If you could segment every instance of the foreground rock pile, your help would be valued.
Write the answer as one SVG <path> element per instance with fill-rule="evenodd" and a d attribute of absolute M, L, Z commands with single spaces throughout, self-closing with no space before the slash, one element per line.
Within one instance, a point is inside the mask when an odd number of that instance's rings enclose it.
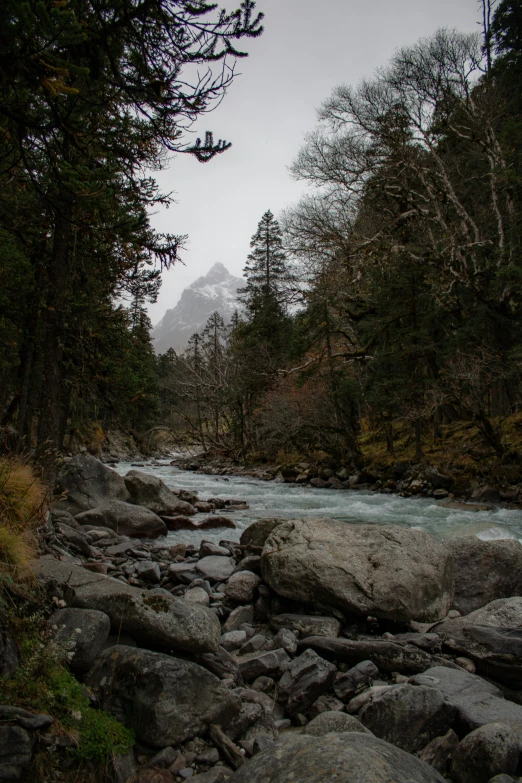
<path fill-rule="evenodd" d="M 93 523 L 82 525 L 83 510 L 64 524 L 63 507 L 54 511 L 48 537 L 49 553 L 39 560 L 37 574 L 58 607 L 48 624 L 55 637 L 69 652 L 71 668 L 89 689 L 97 703 L 135 731 L 137 742 L 133 754 L 115 759 L 108 779 L 120 783 L 177 783 L 189 779 L 199 783 L 310 783 L 442 783 L 510 783 L 521 773 L 522 721 L 522 547 L 515 541 L 486 542 L 463 538 L 446 545 L 423 532 L 394 526 L 351 526 L 330 520 L 260 520 L 245 530 L 239 543 L 223 539 L 219 545 L 203 540 L 198 548 L 170 543 L 167 538 L 138 540 Z M 4 745 L 0 753 L 0 779 L 23 780 L 33 747 L 53 728 L 25 729 L 14 715 L 3 728 L 27 733 L 24 756 Z M 2 779 L 2 765 L 16 772 Z"/>

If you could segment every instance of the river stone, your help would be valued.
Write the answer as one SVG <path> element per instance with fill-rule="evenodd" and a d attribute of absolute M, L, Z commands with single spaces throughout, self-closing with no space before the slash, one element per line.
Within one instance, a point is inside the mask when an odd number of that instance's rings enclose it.
<path fill-rule="evenodd" d="M 495 600 L 463 617 L 447 620 L 437 625 L 434 629 L 450 649 L 466 654 L 473 660 L 479 670 L 516 688 L 522 687 L 522 596 Z"/>
<path fill-rule="evenodd" d="M 322 713 L 309 722 L 302 731 L 301 733 L 316 736 L 323 736 L 332 732 L 337 733 L 352 732 L 367 734 L 373 733 L 367 728 L 355 717 L 339 711 L 328 711 Z"/>
<path fill-rule="evenodd" d="M 505 540 L 485 541 L 472 536 L 465 536 L 450 539 L 445 542 L 452 555 L 454 563 L 454 581 L 455 587 L 453 607 L 465 615 L 478 609 L 497 599 L 522 596 L 522 545 L 516 540 Z"/>
<path fill-rule="evenodd" d="M 239 667 L 242 677 L 248 681 L 252 681 L 262 676 L 280 676 L 288 667 L 290 659 L 285 650 L 281 649 L 275 650 L 252 656 L 239 662 Z"/>
<path fill-rule="evenodd" d="M 279 595 L 309 604 L 326 603 L 350 614 L 368 615 L 400 621 L 417 620 L 427 622 L 439 620 L 446 616 L 451 604 L 453 591 L 452 559 L 444 544 L 432 536 L 421 531 L 398 526 L 352 525 L 329 519 L 289 520 L 277 526 L 267 540 L 262 553 L 262 572 L 264 578 Z"/>
<path fill-rule="evenodd" d="M 178 515 L 191 516 L 197 512 L 191 504 L 179 499 L 165 484 L 162 480 L 157 477 L 138 470 L 131 470 L 126 474 L 124 481 L 132 503 L 145 507 L 159 515 L 174 516 Z"/>
<path fill-rule="evenodd" d="M 231 783 L 307 783 L 330 783 L 334 780 L 338 783 L 419 783 L 444 783 L 443 778 L 437 772 L 420 760 L 388 743 L 366 734 L 354 733 L 332 733 L 322 737 L 306 735 L 286 735 L 272 747 L 262 751 L 248 761 L 229 779 Z"/>
<path fill-rule="evenodd" d="M 265 544 L 267 539 L 276 527 L 286 520 L 282 518 L 272 518 L 270 519 L 262 519 L 255 522 L 248 526 L 242 533 L 240 539 L 240 544 L 249 548 L 262 548 Z"/>
<path fill-rule="evenodd" d="M 86 672 L 91 668 L 105 644 L 109 635 L 111 626 L 110 618 L 106 613 L 96 610 L 72 608 L 63 608 L 54 613 L 49 620 L 50 629 L 57 628 L 53 632 L 55 640 L 65 649 L 70 651 L 69 664 L 72 670 L 78 672 Z"/>
<path fill-rule="evenodd" d="M 116 579 L 87 571 L 71 562 L 58 561 L 51 556 L 43 556 L 36 564 L 37 575 L 43 582 L 61 585 L 65 592 L 68 603 L 73 607 L 103 611 L 109 616 L 113 633 L 128 634 L 140 644 L 185 650 L 189 652 L 214 652 L 218 647 L 221 633 L 219 621 L 212 611 L 203 606 L 177 599 L 165 592 L 160 595 L 128 585 Z"/>
<path fill-rule="evenodd" d="M 125 485 L 124 479 L 117 472 L 106 466 L 93 456 L 89 455 L 79 455 L 74 457 L 62 467 L 57 478 L 57 486 L 58 494 L 65 493 L 66 499 L 55 505 L 55 509 L 64 509 L 75 515 L 81 512 L 97 507 L 100 503 L 113 499 L 123 501 L 128 501 L 130 497 Z"/>
<path fill-rule="evenodd" d="M 236 694 L 224 687 L 216 676 L 197 664 L 160 653 L 119 645 L 104 651 L 88 676 L 86 682 L 98 696 L 101 706 L 134 731 L 141 742 L 160 748 L 178 744 L 193 737 L 207 732 L 211 724 L 217 723 L 225 728 L 238 715 L 241 708 L 241 700 Z"/>
<path fill-rule="evenodd" d="M 336 696 L 343 701 L 347 701 L 351 699 L 361 691 L 372 684 L 372 680 L 379 678 L 379 670 L 371 660 L 361 661 L 361 662 L 344 673 L 338 673 L 333 684 L 333 690 Z"/>
<path fill-rule="evenodd" d="M 410 684 L 432 687 L 440 691 L 448 703 L 455 706 L 457 713 L 457 729 L 461 735 L 466 734 L 488 723 L 502 723 L 511 726 L 516 732 L 522 747 L 522 706 L 513 702 L 504 699 L 500 689 L 478 676 L 465 671 L 443 667 L 432 667 L 423 673 L 410 677 Z"/>
<path fill-rule="evenodd" d="M 451 764 L 451 776 L 455 783 L 486 783 L 495 775 L 504 773 L 512 775 L 516 771 L 519 755 L 519 738 L 510 726 L 500 723 L 490 723 L 477 729 L 466 736 L 454 751 Z"/>
<path fill-rule="evenodd" d="M 76 518 L 80 524 L 101 525 L 111 529 L 118 534 L 141 538 L 156 538 L 167 534 L 167 528 L 165 524 L 155 513 L 144 507 L 138 506 L 118 500 L 111 500 L 102 503 L 96 507 L 78 514 Z"/>
<path fill-rule="evenodd" d="M 456 708 L 446 702 L 443 695 L 434 688 L 404 684 L 391 687 L 375 694 L 371 701 L 364 706 L 360 714 L 361 722 L 377 736 L 411 753 L 421 750 L 433 739 L 446 733 L 452 726 L 456 713 Z"/>
<path fill-rule="evenodd" d="M 304 651 L 301 655 L 290 662 L 278 685 L 278 701 L 284 704 L 289 715 L 295 715 L 305 712 L 317 698 L 328 690 L 333 682 L 337 671 L 336 666 L 317 655 L 312 649 Z"/>
<path fill-rule="evenodd" d="M 302 637 L 311 636 L 338 637 L 341 629 L 341 624 L 337 619 L 330 617 L 286 613 L 271 617 L 270 623 L 272 630 L 276 632 L 283 628 L 290 630 Z"/>
<path fill-rule="evenodd" d="M 225 587 L 225 595 L 233 602 L 239 604 L 250 604 L 253 600 L 256 589 L 261 582 L 261 578 L 251 571 L 237 571 L 230 576 Z"/>
<path fill-rule="evenodd" d="M 221 556 L 207 556 L 198 561 L 195 568 L 207 579 L 220 582 L 225 581 L 231 576 L 235 566 L 234 558 Z"/>
<path fill-rule="evenodd" d="M 315 650 L 326 658 L 333 658 L 337 661 L 345 662 L 353 666 L 364 661 L 370 660 L 382 671 L 409 674 L 423 672 L 433 664 L 433 657 L 414 645 L 402 645 L 386 640 L 376 639 L 354 640 L 342 638 L 329 638 L 317 636 L 303 638 L 298 645 L 298 649 L 305 649 L 309 647 Z"/>

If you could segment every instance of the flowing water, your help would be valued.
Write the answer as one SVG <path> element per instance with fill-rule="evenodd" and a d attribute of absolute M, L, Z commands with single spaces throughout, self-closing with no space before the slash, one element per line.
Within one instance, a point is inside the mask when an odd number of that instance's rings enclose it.
<path fill-rule="evenodd" d="M 138 469 L 161 478 L 170 489 L 187 489 L 196 493 L 202 501 L 215 497 L 243 500 L 249 505 L 249 510 L 230 512 L 226 509 L 215 513 L 233 518 L 236 530 L 223 528 L 198 531 L 185 530 L 168 533 L 172 542 L 198 543 L 202 538 L 217 542 L 221 539 L 238 540 L 243 529 L 257 519 L 273 517 L 294 518 L 323 516 L 354 524 L 398 524 L 429 532 L 443 538 L 466 535 L 475 535 L 482 539 L 497 539 L 514 538 L 522 541 L 522 511 L 501 508 L 478 512 L 444 508 L 430 498 L 404 498 L 394 495 L 351 490 L 316 489 L 312 487 L 264 481 L 247 477 L 230 477 L 207 475 L 181 470 L 166 464 L 159 466 L 147 465 Z M 120 462 L 115 469 L 123 475 L 132 468 L 130 463 Z M 203 519 L 205 515 L 198 515 L 195 519 Z"/>

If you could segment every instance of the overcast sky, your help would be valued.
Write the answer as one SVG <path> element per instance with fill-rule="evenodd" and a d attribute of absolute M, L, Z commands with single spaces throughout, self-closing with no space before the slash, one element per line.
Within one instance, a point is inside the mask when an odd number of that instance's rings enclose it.
<path fill-rule="evenodd" d="M 153 224 L 159 231 L 190 235 L 187 249 L 183 254 L 184 266 L 179 264 L 163 275 L 163 285 L 157 302 L 148 311 L 154 325 L 176 303 L 183 289 L 219 260 L 234 274 L 241 275 L 249 250 L 249 242 L 263 213 L 269 208 L 276 216 L 286 207 L 298 201 L 305 186 L 292 180 L 287 170 L 302 144 L 306 133 L 316 126 L 316 110 L 338 83 L 355 84 L 387 62 L 397 48 L 410 44 L 442 27 L 456 28 L 464 32 L 477 31 L 480 14 L 477 0 L 311 0 L 257 0 L 257 10 L 265 13 L 263 36 L 244 45 L 251 55 L 237 63 L 237 76 L 220 106 L 212 113 L 200 118 L 194 129 L 199 137 L 208 129 L 217 137 L 233 142 L 230 150 L 206 164 L 200 164 L 191 156 L 179 155 L 156 177 L 164 190 L 174 191 L 177 203 L 153 216 Z M 218 4 L 232 10 L 240 3 L 223 1 Z"/>

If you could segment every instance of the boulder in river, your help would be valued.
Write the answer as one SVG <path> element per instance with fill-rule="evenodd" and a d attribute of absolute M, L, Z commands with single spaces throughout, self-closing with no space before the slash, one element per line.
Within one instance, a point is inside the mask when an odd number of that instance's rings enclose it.
<path fill-rule="evenodd" d="M 285 521 L 283 518 L 271 518 L 258 520 L 247 527 L 242 533 L 240 539 L 241 545 L 253 548 L 262 548 L 265 544 L 267 539 L 274 529 L 280 524 Z"/>
<path fill-rule="evenodd" d="M 355 733 L 332 733 L 319 737 L 305 734 L 284 736 L 274 746 L 260 752 L 247 762 L 229 778 L 230 783 L 310 783 L 330 783 L 335 779 L 336 783 L 410 783 L 445 783 L 439 773 L 419 759 L 392 745 L 370 735 Z"/>
<path fill-rule="evenodd" d="M 137 505 L 145 507 L 159 515 L 175 516 L 179 515 L 190 516 L 196 514 L 196 509 L 189 503 L 182 500 L 169 489 L 162 480 L 157 477 L 138 470 L 130 470 L 124 478 L 125 485 L 130 495 L 131 502 Z"/>
<path fill-rule="evenodd" d="M 130 497 L 123 478 L 115 471 L 108 467 L 91 455 L 78 455 L 66 463 L 61 469 L 57 479 L 57 492 L 66 494 L 66 499 L 56 506 L 70 511 L 74 515 L 93 508 L 108 500 L 130 501 Z"/>
<path fill-rule="evenodd" d="M 157 514 L 146 508 L 118 500 L 108 500 L 96 507 L 78 514 L 76 518 L 80 524 L 99 525 L 109 528 L 118 534 L 141 538 L 156 538 L 167 534 L 167 527 Z"/>
<path fill-rule="evenodd" d="M 465 615 L 497 599 L 522 595 L 522 545 L 516 540 L 499 540 L 485 541 L 473 536 L 464 536 L 450 539 L 446 543 L 454 560 L 454 594 L 453 607 Z"/>
<path fill-rule="evenodd" d="M 443 543 L 434 537 L 421 531 L 398 526 L 352 525 L 329 519 L 287 520 L 274 528 L 263 549 L 261 563 L 263 577 L 278 594 L 311 605 L 321 603 L 336 607 L 349 614 L 368 615 L 399 621 L 418 620 L 428 622 L 443 619 L 450 608 L 453 595 L 453 575 L 451 555 Z"/>
<path fill-rule="evenodd" d="M 135 731 L 139 740 L 154 747 L 168 747 L 207 732 L 210 725 L 217 723 L 225 728 L 239 714 L 241 703 L 240 697 L 224 687 L 216 676 L 197 664 L 165 654 L 119 645 L 106 650 L 101 656 L 87 677 L 87 683 L 96 693 L 102 707 Z"/>

